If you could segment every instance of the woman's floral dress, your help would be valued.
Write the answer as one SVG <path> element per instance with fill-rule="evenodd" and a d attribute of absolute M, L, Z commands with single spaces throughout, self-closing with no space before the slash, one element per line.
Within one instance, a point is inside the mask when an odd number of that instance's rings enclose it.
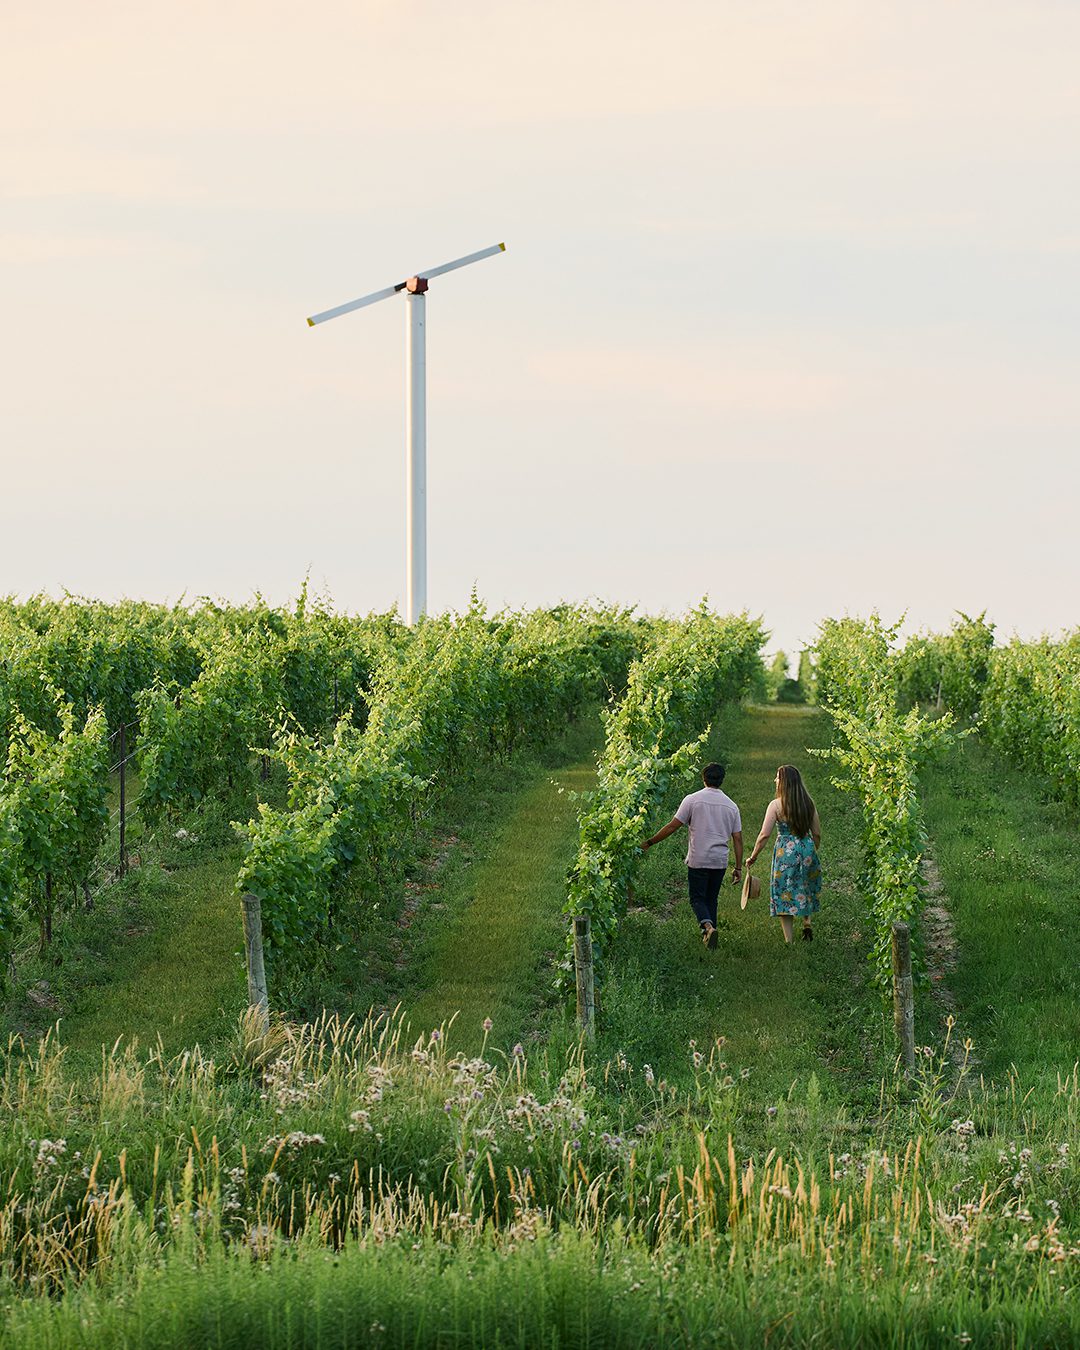
<path fill-rule="evenodd" d="M 818 856 L 811 834 L 799 839 L 784 820 L 777 819 L 777 837 L 773 847 L 770 889 L 770 916 L 786 915 L 806 918 L 820 909 L 821 870 Z"/>

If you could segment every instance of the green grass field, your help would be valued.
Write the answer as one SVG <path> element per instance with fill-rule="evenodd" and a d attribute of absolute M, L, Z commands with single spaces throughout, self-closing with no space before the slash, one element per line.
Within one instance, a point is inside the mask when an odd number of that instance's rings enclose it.
<path fill-rule="evenodd" d="M 995 1076 L 1006 1074 L 1013 1065 L 1026 1079 L 1046 1073 L 1053 1080 L 1057 1068 L 1068 1067 L 1080 1057 L 1080 959 L 1071 924 L 1080 906 L 1080 837 L 1075 818 L 1031 776 L 1010 767 L 1004 759 L 970 738 L 958 745 L 926 781 L 926 815 L 953 916 L 957 943 L 956 969 L 949 976 L 968 1033 L 977 1041 L 982 1069 Z"/>
<path fill-rule="evenodd" d="M 295 1015 L 265 1036 L 236 1024 L 243 993 L 234 845 L 225 814 L 208 809 L 73 923 L 41 976 L 62 1005 L 60 1036 L 35 1043 L 52 1010 L 13 1003 L 8 1016 L 28 1034 L 6 1057 L 0 1100 L 11 1127 L 0 1133 L 3 1345 L 231 1346 L 1062 1345 L 1080 1343 L 1080 970 L 1070 943 L 1080 832 L 1042 789 L 968 738 L 925 774 L 926 818 L 956 936 L 955 958 L 921 983 L 918 1006 L 919 1069 L 912 1080 L 897 1073 L 890 1021 L 869 979 L 857 809 L 806 750 L 827 744 L 829 719 L 810 708 L 766 706 L 720 713 L 709 752 L 725 760 L 750 847 L 782 761 L 802 766 L 822 814 L 825 887 L 813 943 L 785 947 L 764 899 L 742 912 L 734 886 L 722 892 L 719 948 L 703 949 L 685 897 L 684 835 L 652 849 L 604 970 L 597 1044 L 584 1048 L 552 978 L 562 949 L 562 885 L 576 845 L 573 801 L 557 787 L 587 788 L 598 728 L 582 724 L 544 758 L 492 768 L 442 798 L 423 857 L 376 911 L 344 906 L 338 941 L 275 977 L 275 1001 Z M 942 1048 L 951 1009 L 953 1044 L 972 1039 L 968 1072 Z M 652 828 L 667 820 L 690 783 L 675 785 Z"/>

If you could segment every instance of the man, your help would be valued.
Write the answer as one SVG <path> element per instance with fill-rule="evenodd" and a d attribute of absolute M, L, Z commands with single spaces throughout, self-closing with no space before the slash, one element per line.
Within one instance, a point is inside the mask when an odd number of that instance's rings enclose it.
<path fill-rule="evenodd" d="M 715 949 L 717 944 L 717 900 L 727 866 L 729 839 L 734 849 L 735 859 L 732 882 L 737 883 L 741 880 L 743 848 L 740 808 L 721 789 L 726 769 L 718 763 L 710 763 L 702 769 L 703 788 L 685 797 L 672 820 L 641 845 L 644 851 L 685 826 L 690 831 L 687 858 L 689 900 L 701 929 L 703 942 L 708 949 Z"/>

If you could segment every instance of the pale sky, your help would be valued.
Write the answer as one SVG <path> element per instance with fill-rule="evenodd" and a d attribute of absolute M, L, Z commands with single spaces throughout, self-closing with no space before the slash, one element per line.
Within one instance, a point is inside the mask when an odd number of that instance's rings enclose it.
<path fill-rule="evenodd" d="M 707 593 L 715 606 L 761 613 L 786 648 L 811 640 L 820 617 L 878 610 L 920 627 L 986 608 L 1005 636 L 1077 625 L 1080 408 L 1080 4 L 1073 0 L 734 0 L 342 3 L 64 1 L 5 7 L 0 65 L 0 430 L 6 463 L 0 493 L 0 591 L 147 596 L 290 597 L 305 577 L 348 610 L 382 609 L 404 598 L 404 302 L 395 299 L 309 331 L 305 316 L 503 239 L 508 253 L 433 283 L 428 301 L 430 602 L 434 609 L 463 607 L 473 583 L 492 605 L 535 605 L 593 597 L 679 612 Z"/>

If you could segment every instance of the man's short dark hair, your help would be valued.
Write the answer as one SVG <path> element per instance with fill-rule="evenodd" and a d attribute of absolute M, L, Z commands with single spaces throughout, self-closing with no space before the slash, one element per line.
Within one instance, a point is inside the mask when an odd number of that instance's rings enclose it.
<path fill-rule="evenodd" d="M 718 788 L 722 785 L 724 780 L 726 771 L 724 765 L 714 762 L 706 765 L 702 771 L 702 778 L 707 787 Z"/>

